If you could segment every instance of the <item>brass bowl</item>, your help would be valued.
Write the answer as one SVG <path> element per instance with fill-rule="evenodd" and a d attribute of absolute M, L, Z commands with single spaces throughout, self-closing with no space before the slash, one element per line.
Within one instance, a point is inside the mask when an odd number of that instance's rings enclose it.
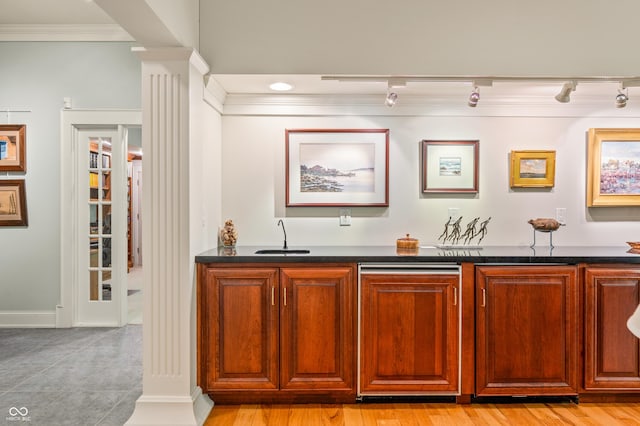
<path fill-rule="evenodd" d="M 627 243 L 631 248 L 632 249 L 636 250 L 640 250 L 640 242 L 627 242 Z"/>

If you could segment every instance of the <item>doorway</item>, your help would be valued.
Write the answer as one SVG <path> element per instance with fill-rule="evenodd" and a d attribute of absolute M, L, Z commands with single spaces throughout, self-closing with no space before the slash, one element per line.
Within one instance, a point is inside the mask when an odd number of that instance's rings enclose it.
<path fill-rule="evenodd" d="M 127 141 L 127 168 L 128 202 L 127 239 L 128 237 L 127 283 L 128 324 L 142 324 L 143 301 L 142 296 L 143 286 L 142 263 L 142 186 L 142 162 L 141 131 L 140 127 L 129 127 Z"/>
<path fill-rule="evenodd" d="M 128 323 L 128 279 L 130 210 L 128 152 L 128 139 L 130 130 L 141 126 L 141 115 L 139 111 L 84 111 L 62 110 L 61 175 L 62 189 L 61 198 L 61 292 L 60 303 L 57 308 L 56 325 L 60 327 L 83 326 L 121 326 Z"/>

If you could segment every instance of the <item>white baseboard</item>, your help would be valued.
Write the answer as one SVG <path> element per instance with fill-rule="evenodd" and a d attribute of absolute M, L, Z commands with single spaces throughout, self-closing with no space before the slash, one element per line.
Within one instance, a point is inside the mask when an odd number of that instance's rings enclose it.
<path fill-rule="evenodd" d="M 0 311 L 0 328 L 56 328 L 56 311 Z"/>
<path fill-rule="evenodd" d="M 204 424 L 211 410 L 213 403 L 210 398 L 202 393 L 200 387 L 196 388 L 191 396 L 147 396 L 143 394 L 136 402 L 134 413 L 125 424 L 131 426 L 159 426 L 163 425 L 182 426 L 200 426 Z"/>

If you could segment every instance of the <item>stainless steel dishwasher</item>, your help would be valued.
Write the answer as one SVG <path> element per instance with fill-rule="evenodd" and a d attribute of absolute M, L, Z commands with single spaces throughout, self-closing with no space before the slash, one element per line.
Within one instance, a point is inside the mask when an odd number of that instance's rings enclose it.
<path fill-rule="evenodd" d="M 359 265 L 358 282 L 358 362 L 357 395 L 359 399 L 369 396 L 418 396 L 423 395 L 454 396 L 460 394 L 460 368 L 461 280 L 460 265 L 453 263 L 364 263 Z"/>

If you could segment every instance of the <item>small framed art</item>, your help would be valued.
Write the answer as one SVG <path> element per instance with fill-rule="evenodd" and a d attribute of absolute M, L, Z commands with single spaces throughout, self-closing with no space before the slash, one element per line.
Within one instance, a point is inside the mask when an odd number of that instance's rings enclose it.
<path fill-rule="evenodd" d="M 27 214 L 26 199 L 25 184 L 24 180 L 0 180 L 0 226 L 27 226 Z"/>
<path fill-rule="evenodd" d="M 515 150 L 510 153 L 511 162 L 510 186 L 513 188 L 522 187 L 553 187 L 555 183 L 555 162 L 556 152 L 549 150 L 533 150 L 515 151 Z"/>
<path fill-rule="evenodd" d="M 479 141 L 475 140 L 455 141 L 429 140 L 422 140 L 422 193 L 478 193 L 478 179 Z"/>
<path fill-rule="evenodd" d="M 26 171 L 26 125 L 0 125 L 0 171 Z"/>

